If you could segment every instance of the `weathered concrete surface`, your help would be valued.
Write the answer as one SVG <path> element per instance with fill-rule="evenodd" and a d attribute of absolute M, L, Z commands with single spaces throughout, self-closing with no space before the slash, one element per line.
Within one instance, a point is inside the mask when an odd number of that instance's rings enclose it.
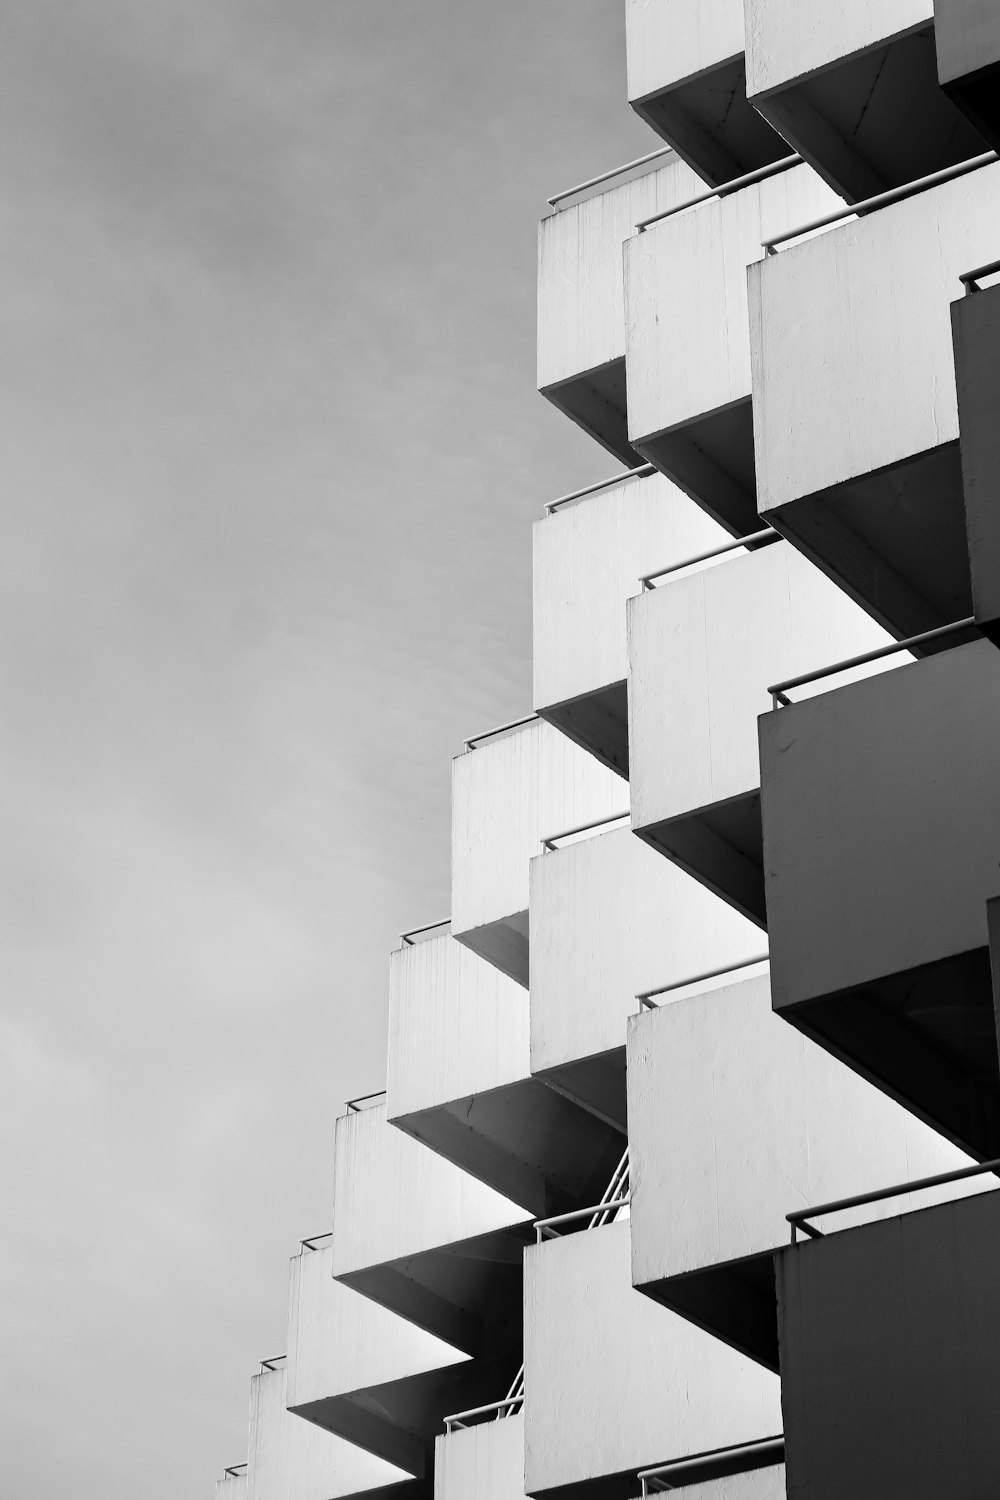
<path fill-rule="evenodd" d="M 507 735 L 495 737 L 454 759 L 452 778 L 452 935 L 525 986 L 528 982 L 528 864 L 541 847 L 541 839 L 578 825 L 626 811 L 629 796 L 619 777 L 545 721 L 538 719 Z"/>
<path fill-rule="evenodd" d="M 985 147 L 983 140 L 938 86 L 932 0 L 854 0 L 849 6 L 803 5 L 797 0 L 746 0 L 746 88 L 754 107 L 849 201 L 867 197 L 974 155 Z"/>
<path fill-rule="evenodd" d="M 706 181 L 717 185 L 788 153 L 786 145 L 747 102 L 744 57 L 744 21 L 742 0 L 626 0 L 628 95 L 633 107 Z"/>
<path fill-rule="evenodd" d="M 435 1448 L 434 1500 L 524 1500 L 524 1420 L 522 1414 L 498 1419 L 437 1437 Z"/>
<path fill-rule="evenodd" d="M 247 1500 L 247 1473 L 245 1469 L 237 1475 L 228 1475 L 217 1481 L 215 1485 L 215 1500 Z"/>
<path fill-rule="evenodd" d="M 691 1454 L 772 1435 L 781 1431 L 777 1378 L 631 1288 L 628 1221 L 542 1243 L 529 1249 L 525 1258 L 525 1492 L 531 1496 L 597 1479 L 631 1479 L 630 1494 L 636 1494 L 636 1470 Z"/>
<path fill-rule="evenodd" d="M 1000 1199 L 994 1191 L 971 1200 L 914 1213 L 785 1250 L 777 1266 L 781 1321 L 782 1396 L 785 1419 L 788 1500 L 882 1500 L 887 1495 L 906 1495 L 909 1500 L 939 1500 L 943 1496 L 993 1496 L 1000 1462 L 1000 1425 L 996 1420 L 996 1392 L 1000 1378 L 1000 1300 L 995 1273 L 1000 1255 Z"/>
<path fill-rule="evenodd" d="M 995 1017 L 988 958 L 987 901 L 998 893 L 997 851 L 1000 846 L 1000 780 L 996 771 L 1000 738 L 1000 656 L 988 641 L 979 641 L 761 717 L 760 732 L 766 889 L 774 1007 L 978 1157 L 1000 1156 L 1000 1090 Z"/>
<path fill-rule="evenodd" d="M 632 1272 L 633 1284 L 774 1370 L 778 1365 L 777 1313 L 772 1256 L 789 1242 L 787 1212 L 969 1165 L 969 1157 L 773 1013 L 767 975 L 663 1005 L 629 1021 L 628 1057 Z M 897 1214 L 912 1201 L 897 1199 L 814 1222 L 824 1231 Z M 982 1178 L 935 1190 L 940 1201 L 983 1190 Z M 922 1206 L 934 1200 L 925 1192 L 917 1200 Z"/>
<path fill-rule="evenodd" d="M 793 547 L 782 541 L 670 580 L 628 602 L 632 827 L 642 838 L 753 921 L 765 924 L 757 717 L 771 707 L 767 686 L 890 642 L 888 634 Z M 899 657 L 866 667 L 869 673 L 899 666 Z"/>
<path fill-rule="evenodd" d="M 935 34 L 939 81 L 950 98 L 995 149 L 1000 149 L 1000 12 L 991 0 L 934 0 Z"/>
<path fill-rule="evenodd" d="M 609 767 L 628 777 L 626 600 L 638 591 L 640 576 L 726 542 L 726 533 L 661 474 L 613 486 L 535 523 L 533 537 L 533 700 L 539 713 Z"/>
<path fill-rule="evenodd" d="M 967 539 L 971 573 L 973 607 L 979 628 L 1000 646 L 1000 503 L 1000 425 L 997 421 L 997 392 L 1000 387 L 1000 287 L 995 286 L 970 296 L 964 296 L 951 304 Z"/>
<path fill-rule="evenodd" d="M 683 1500 L 786 1500 L 785 1473 L 784 1464 L 779 1464 L 694 1485 L 685 1488 Z"/>
<path fill-rule="evenodd" d="M 530 1214 L 388 1123 L 385 1104 L 338 1118 L 335 1142 L 333 1276 L 466 1352 L 486 1355 L 520 1346 L 521 1250 L 532 1237 Z"/>
<path fill-rule="evenodd" d="M 652 988 L 682 981 L 709 968 L 744 962 L 761 952 L 761 937 L 754 925 L 644 844 L 625 827 L 557 850 L 531 862 L 532 974 L 531 997 L 531 1066 L 534 1073 L 543 1075 L 624 1130 L 626 1125 L 625 1050 L 627 1020 L 637 1009 L 636 995 Z"/>
<path fill-rule="evenodd" d="M 528 992 L 445 933 L 393 954 L 390 969 L 387 1115 L 390 1122 L 538 1217 L 582 1207 L 598 1199 L 623 1151 L 621 1135 L 531 1074 Z"/>
<path fill-rule="evenodd" d="M 949 309 L 963 272 L 994 257 L 1000 238 L 1000 165 L 991 165 L 796 245 L 749 268 L 749 286 L 754 430 L 760 515 L 771 521 L 896 635 L 914 634 L 972 613 L 957 439 L 959 432 Z"/>
<path fill-rule="evenodd" d="M 746 267 L 763 257 L 762 240 L 837 209 L 839 198 L 808 166 L 799 166 L 660 222 L 625 241 L 624 258 L 629 437 L 634 447 L 683 488 L 729 531 L 740 536 L 759 529 L 756 503 Z"/>

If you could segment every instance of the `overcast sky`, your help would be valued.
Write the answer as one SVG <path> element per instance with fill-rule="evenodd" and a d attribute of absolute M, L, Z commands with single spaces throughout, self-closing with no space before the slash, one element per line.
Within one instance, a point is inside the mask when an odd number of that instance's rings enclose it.
<path fill-rule="evenodd" d="M 660 144 L 626 107 L 622 0 L 12 0 L 0 50 L 0 429 L 3 523 L 0 587 L 2 1020 L 0 1030 L 2 1492 L 20 1500 L 167 1500 L 210 1495 L 223 1466 L 245 1459 L 249 1379 L 260 1358 L 284 1351 L 287 1260 L 299 1237 L 329 1226 L 332 1126 L 343 1099 L 383 1085 L 387 952 L 398 929 L 447 914 L 449 761 L 465 736 L 530 709 L 530 525 L 546 500 L 617 466 L 534 392 L 534 229 L 548 194 Z"/>

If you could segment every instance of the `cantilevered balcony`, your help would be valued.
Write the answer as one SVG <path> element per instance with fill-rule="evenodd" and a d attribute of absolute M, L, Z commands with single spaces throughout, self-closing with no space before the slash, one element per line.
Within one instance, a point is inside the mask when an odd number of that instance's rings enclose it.
<path fill-rule="evenodd" d="M 533 583 L 534 602 L 533 639 L 534 701 L 539 714 L 620 775 L 628 777 L 626 600 L 637 591 L 641 575 L 711 549 L 728 540 L 722 529 L 661 474 L 654 473 L 608 486 L 575 502 L 560 506 L 534 526 Z"/>
<path fill-rule="evenodd" d="M 437 1438 L 435 1449 L 434 1500 L 524 1500 L 524 1416 L 519 1412 L 513 1415 L 483 1422 L 473 1426 L 456 1428 Z"/>
<path fill-rule="evenodd" d="M 788 1500 L 881 1500 L 890 1495 L 916 1500 L 994 1495 L 1000 1466 L 1000 1426 L 996 1419 L 996 1393 L 1000 1379 L 1000 1293 L 996 1272 L 1000 1257 L 1000 1197 L 995 1192 L 799 1242 L 778 1257 L 777 1276 L 781 1322 L 781 1364 Z"/>
<path fill-rule="evenodd" d="M 528 983 L 528 865 L 543 839 L 571 828 L 628 813 L 628 794 L 619 777 L 547 723 L 533 717 L 508 732 L 489 734 L 468 742 L 472 747 L 454 760 L 452 780 L 452 935 L 524 986 Z"/>
<path fill-rule="evenodd" d="M 497 1399 L 497 1393 L 507 1391 L 521 1360 L 520 1352 L 492 1359 L 474 1359 L 333 1279 L 333 1248 L 327 1246 L 292 1259 L 291 1268 L 286 1400 L 289 1411 L 364 1449 L 420 1480 L 432 1474 L 433 1442 L 449 1412 Z"/>
<path fill-rule="evenodd" d="M 941 86 L 970 122 L 995 149 L 1000 149 L 1000 10 L 987 0 L 935 0 L 934 11 L 938 74 Z"/>
<path fill-rule="evenodd" d="M 1000 781 L 996 751 L 1000 741 L 1000 655 L 991 643 L 980 640 L 761 716 L 760 730 L 765 876 L 774 1008 L 981 1160 L 1000 1156 L 1000 1084 L 993 988 L 991 984 L 987 903 L 1000 892 Z"/>
<path fill-rule="evenodd" d="M 808 166 L 792 165 L 746 186 L 653 223 L 627 240 L 624 249 L 629 436 L 632 447 L 675 481 L 731 533 L 744 536 L 760 529 L 756 501 L 746 266 L 763 258 L 762 240 L 841 207 L 836 195 Z"/>
<path fill-rule="evenodd" d="M 444 933 L 394 952 L 391 959 L 389 1013 L 388 1116 L 393 1124 L 537 1216 L 567 1211 L 596 1201 L 621 1155 L 624 1139 L 575 1103 L 530 1074 L 529 994 L 519 985 Z"/>
<path fill-rule="evenodd" d="M 636 1287 L 772 1369 L 779 1368 L 774 1258 L 789 1242 L 786 1212 L 970 1164 L 968 1157 L 865 1080 L 773 1014 L 767 974 L 668 1002 L 630 1020 L 628 1045 L 632 1274 Z M 837 1218 L 838 1227 L 900 1212 L 900 1199 Z M 937 1189 L 943 1199 L 982 1189 L 981 1178 Z"/>
<path fill-rule="evenodd" d="M 633 108 L 711 185 L 724 182 L 787 154 L 787 145 L 747 101 L 744 49 L 744 0 L 626 0 L 628 95 Z"/>
<path fill-rule="evenodd" d="M 996 644 L 1000 646 L 1000 503 L 1000 424 L 997 420 L 997 392 L 1000 387 L 1000 285 L 972 292 L 951 304 L 960 432 L 960 444 L 973 608 L 978 628 Z"/>
<path fill-rule="evenodd" d="M 628 601 L 632 827 L 642 838 L 755 922 L 766 925 L 756 717 L 770 707 L 767 686 L 823 664 L 872 650 L 891 641 L 885 631 L 794 548 L 782 541 L 747 553 L 735 554 L 713 566 L 664 578 L 659 586 Z M 896 665 L 898 657 L 875 667 Z"/>
<path fill-rule="evenodd" d="M 695 976 L 709 968 L 749 962 L 761 953 L 761 937 L 752 923 L 634 837 L 627 827 L 559 848 L 535 858 L 531 872 L 532 982 L 531 989 L 531 1069 L 621 1131 L 626 1129 L 625 1043 L 628 1017 L 637 1011 L 639 995 Z"/>
<path fill-rule="evenodd" d="M 642 1297 L 630 1284 L 629 1222 L 621 1222 L 540 1242 L 525 1255 L 525 1493 L 594 1496 L 609 1500 L 639 1494 L 639 1471 L 707 1451 L 779 1435 L 782 1430 L 777 1377 L 678 1316 Z"/>
<path fill-rule="evenodd" d="M 970 615 L 971 599 L 958 441 L 959 429 L 949 308 L 966 272 L 996 258 L 1000 237 L 1000 165 L 992 163 L 785 249 L 749 268 L 755 454 L 761 522 L 772 522 L 898 637 L 909 637 Z M 842 12 L 824 7 L 823 17 Z"/>
<path fill-rule="evenodd" d="M 630 468 L 642 461 L 629 446 L 626 406 L 624 312 L 622 282 L 622 245 L 639 219 L 684 201 L 704 186 L 687 165 L 668 153 L 664 164 L 644 175 L 559 209 L 541 221 L 539 232 L 537 353 L 539 389 L 550 401 Z"/>
<path fill-rule="evenodd" d="M 333 1275 L 342 1282 L 466 1352 L 478 1356 L 521 1349 L 521 1251 L 531 1236 L 531 1220 L 522 1207 L 509 1201 L 387 1122 L 385 1102 L 368 1109 L 350 1111 L 337 1120 L 335 1150 Z"/>
<path fill-rule="evenodd" d="M 984 151 L 984 139 L 939 86 L 935 48 L 933 0 L 868 0 L 863 4 L 825 5 L 803 4 L 801 0 L 746 0 L 746 90 L 756 110 L 850 202 L 867 198 Z"/>
<path fill-rule="evenodd" d="M 409 1474 L 286 1409 L 286 1371 L 283 1363 L 262 1371 L 252 1379 L 247 1500 L 342 1500 L 346 1497 L 372 1496 L 372 1500 L 415 1500 L 428 1489 Z"/>

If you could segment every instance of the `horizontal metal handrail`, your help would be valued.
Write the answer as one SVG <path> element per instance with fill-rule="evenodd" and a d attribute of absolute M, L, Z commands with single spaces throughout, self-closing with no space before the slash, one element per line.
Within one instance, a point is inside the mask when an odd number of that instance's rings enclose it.
<path fill-rule="evenodd" d="M 300 1240 L 300 1248 L 314 1251 L 318 1242 L 332 1237 L 334 1231 L 330 1230 L 310 1237 L 305 1239 Z"/>
<path fill-rule="evenodd" d="M 984 1174 L 1000 1170 L 1000 1157 L 986 1162 L 860 1194 L 792 1212 L 784 1216 L 791 1227 L 791 1244 L 797 1244 L 797 1228 L 813 1238 L 824 1238 L 824 1232 L 807 1223 L 807 1219 L 850 1209 Z"/>
<path fill-rule="evenodd" d="M 451 917 L 398 934 L 402 946 L 412 946 L 414 938 L 426 933 L 450 926 Z"/>
<path fill-rule="evenodd" d="M 631 817 L 630 809 L 625 811 L 578 825 L 541 839 L 540 843 L 544 852 L 553 852 L 556 844 L 563 839 L 603 827 L 611 823 L 622 821 Z"/>
<path fill-rule="evenodd" d="M 543 1238 L 559 1238 L 557 1226 L 578 1221 L 584 1218 L 597 1216 L 606 1211 L 627 1206 L 630 1202 L 630 1194 L 601 1203 L 556 1216 L 536 1221 L 534 1226 L 536 1233 L 536 1243 L 541 1243 Z"/>
<path fill-rule="evenodd" d="M 997 151 L 990 151 L 925 176 L 842 208 L 762 241 L 762 247 L 767 255 L 774 255 L 778 245 L 802 235 L 917 194 L 927 188 L 965 174 L 998 159 Z"/>
<path fill-rule="evenodd" d="M 670 208 L 663 210 L 636 223 L 635 228 L 638 233 L 643 233 L 650 226 L 700 204 L 730 193 L 801 164 L 803 159 L 797 152 L 705 191 Z"/>
<path fill-rule="evenodd" d="M 237 1477 L 240 1472 L 248 1468 L 248 1464 L 246 1462 L 233 1466 L 227 1467 L 224 1471 L 224 1477 Z"/>
<path fill-rule="evenodd" d="M 623 471 L 619 474 L 569 493 L 545 504 L 544 508 L 546 515 L 552 515 L 560 508 L 582 498 L 626 481 L 651 475 L 657 472 L 655 465 L 645 464 L 636 468 Z"/>
<path fill-rule="evenodd" d="M 784 1456 L 784 1434 L 709 1451 L 687 1457 L 678 1458 L 660 1466 L 641 1471 L 637 1475 L 642 1487 L 642 1497 L 648 1496 L 653 1486 L 653 1492 L 680 1488 L 668 1482 L 667 1476 L 681 1472 L 689 1472 L 707 1468 L 714 1468 L 722 1461 L 735 1460 L 744 1455 L 757 1457 L 774 1453 L 774 1462 L 780 1462 Z"/>
<path fill-rule="evenodd" d="M 359 1097 L 346 1102 L 346 1108 L 348 1112 L 360 1112 L 360 1106 L 374 1100 L 385 1096 L 387 1091 L 384 1089 Z"/>
<path fill-rule="evenodd" d="M 998 260 L 960 275 L 959 280 L 964 287 L 966 295 L 982 290 L 978 285 L 978 281 L 987 276 L 1000 273 L 1000 260 Z"/>
<path fill-rule="evenodd" d="M 287 1360 L 287 1354 L 281 1354 L 283 1355 L 271 1357 L 260 1361 L 260 1372 L 269 1371 L 273 1371 L 276 1366 L 282 1362 Z"/>
<path fill-rule="evenodd" d="M 512 1397 L 445 1417 L 443 1419 L 445 1425 L 446 1433 L 450 1433 L 457 1428 L 463 1428 L 469 1419 L 490 1415 L 513 1406 L 522 1404 L 524 1400 L 523 1396 Z"/>
<path fill-rule="evenodd" d="M 977 623 L 974 615 L 952 623 L 837 662 L 830 665 L 768 687 L 767 691 L 771 696 L 773 710 L 792 705 L 786 693 L 790 690 L 886 657 L 924 643 L 967 629 Z"/>
<path fill-rule="evenodd" d="M 709 550 L 692 556 L 640 576 L 639 581 L 642 591 L 652 591 L 653 581 L 691 566 L 755 543 L 765 544 L 769 539 L 780 540 L 781 536 L 774 528 L 768 527 L 754 533 L 738 538 Z"/>
<path fill-rule="evenodd" d="M 664 147 L 632 161 L 598 175 L 567 190 L 561 192 L 546 200 L 549 205 L 554 208 L 565 199 L 570 198 L 654 160 L 675 154 L 672 147 Z"/>
<path fill-rule="evenodd" d="M 738 963 L 704 971 L 683 979 L 671 982 L 663 986 L 636 994 L 635 998 L 639 1005 L 639 1010 L 660 1008 L 654 1003 L 654 997 L 704 981 L 735 972 L 769 960 L 769 953 L 766 951 L 761 954 L 742 960 Z"/>
<path fill-rule="evenodd" d="M 465 740 L 464 743 L 466 750 L 471 751 L 481 742 L 536 721 L 539 717 L 535 712 L 521 718 L 502 724 L 488 731 Z"/>

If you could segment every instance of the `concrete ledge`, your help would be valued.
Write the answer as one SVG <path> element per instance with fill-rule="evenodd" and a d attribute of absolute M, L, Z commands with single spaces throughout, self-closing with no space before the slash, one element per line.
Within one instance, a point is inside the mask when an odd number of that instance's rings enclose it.
<path fill-rule="evenodd" d="M 434 1500 L 524 1500 L 524 1419 L 522 1413 L 497 1420 L 482 1422 L 475 1426 L 437 1437 L 435 1447 Z"/>

